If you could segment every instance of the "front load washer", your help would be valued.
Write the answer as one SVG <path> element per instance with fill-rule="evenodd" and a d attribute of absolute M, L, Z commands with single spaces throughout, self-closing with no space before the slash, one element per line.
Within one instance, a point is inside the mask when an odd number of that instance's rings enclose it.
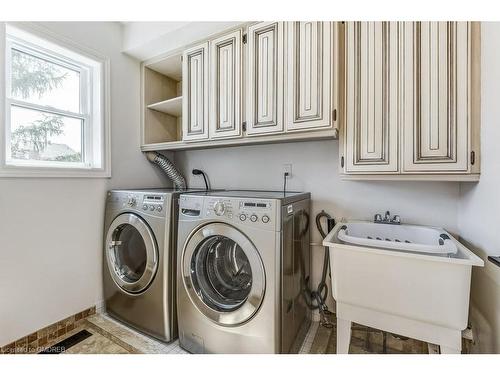
<path fill-rule="evenodd" d="M 224 191 L 188 194 L 182 194 L 179 202 L 178 263 L 177 301 L 180 345 L 191 353 L 284 353 L 297 352 L 300 347 L 301 332 L 307 332 L 310 322 L 310 313 L 305 298 L 308 289 L 310 270 L 309 216 L 310 194 L 254 191 Z"/>
<path fill-rule="evenodd" d="M 109 315 L 145 333 L 164 341 L 170 341 L 177 337 L 177 321 L 175 303 L 177 222 L 178 214 L 178 199 L 181 192 L 170 189 L 149 189 L 145 190 L 112 190 L 107 193 L 105 219 L 103 281 L 106 310 Z"/>

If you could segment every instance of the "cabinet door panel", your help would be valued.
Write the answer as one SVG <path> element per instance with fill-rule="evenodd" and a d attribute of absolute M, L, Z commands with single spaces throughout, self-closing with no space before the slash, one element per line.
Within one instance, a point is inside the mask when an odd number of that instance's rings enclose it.
<path fill-rule="evenodd" d="M 287 94 L 285 120 L 287 130 L 298 130 L 310 128 L 318 128 L 331 127 L 331 87 L 338 82 L 332 82 L 332 27 L 330 22 L 287 22 Z"/>
<path fill-rule="evenodd" d="M 250 26 L 248 30 L 248 66 L 246 119 L 247 125 L 247 135 L 258 134 L 278 133 L 283 131 L 283 22 L 263 22 L 258 24 Z"/>
<path fill-rule="evenodd" d="M 183 140 L 199 140 L 208 139 L 208 101 L 209 93 L 208 88 L 209 84 L 208 67 L 208 42 L 207 42 L 191 48 L 183 52 Z"/>
<path fill-rule="evenodd" d="M 240 30 L 211 41 L 211 92 L 210 138 L 233 137 L 241 135 L 241 32 Z"/>
<path fill-rule="evenodd" d="M 405 115 L 403 143 L 404 171 L 413 172 L 438 171 L 468 171 L 469 129 L 468 83 L 469 79 L 469 31 L 467 22 L 407 22 L 405 26 L 404 48 L 405 64 Z"/>
<path fill-rule="evenodd" d="M 398 44 L 399 24 L 394 22 L 351 22 L 346 24 L 346 89 L 345 138 L 345 172 L 398 172 L 398 92 L 399 79 Z"/>

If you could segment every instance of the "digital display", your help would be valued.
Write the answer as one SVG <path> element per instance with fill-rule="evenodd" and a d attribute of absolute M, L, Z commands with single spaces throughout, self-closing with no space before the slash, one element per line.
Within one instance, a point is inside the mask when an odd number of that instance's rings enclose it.
<path fill-rule="evenodd" d="M 162 197 L 160 196 L 153 196 L 149 195 L 151 196 L 145 196 L 144 199 L 147 200 L 151 201 L 152 200 L 161 201 L 162 199 Z"/>
<path fill-rule="evenodd" d="M 265 203 L 257 203 L 256 206 L 259 207 L 263 208 L 267 207 L 267 204 Z"/>
<path fill-rule="evenodd" d="M 244 205 L 246 207 L 255 207 L 256 205 L 255 203 L 245 202 Z"/>

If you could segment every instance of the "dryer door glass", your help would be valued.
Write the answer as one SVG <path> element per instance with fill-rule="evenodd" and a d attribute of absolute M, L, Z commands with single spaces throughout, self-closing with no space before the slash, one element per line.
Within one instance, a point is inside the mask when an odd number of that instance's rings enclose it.
<path fill-rule="evenodd" d="M 146 246 L 144 240 L 138 230 L 133 226 L 129 224 L 122 224 L 115 229 L 112 236 L 112 240 L 114 245 L 113 249 L 116 261 L 116 270 L 123 279 L 128 282 L 134 282 L 138 281 L 145 271 L 147 259 Z"/>
<path fill-rule="evenodd" d="M 152 281 L 156 273 L 158 266 L 158 251 L 155 238 L 147 223 L 137 215 L 130 213 L 118 215 L 109 227 L 106 239 L 106 256 L 111 277 L 117 285 L 126 291 L 132 293 L 139 293 L 145 290 Z"/>
<path fill-rule="evenodd" d="M 218 311 L 233 311 L 242 305 L 246 300 L 250 292 L 252 284 L 252 270 L 248 259 L 241 247 L 232 239 L 222 236 L 213 236 L 204 240 L 199 246 L 192 258 L 191 267 L 193 282 L 196 291 L 202 295 L 206 304 Z"/>

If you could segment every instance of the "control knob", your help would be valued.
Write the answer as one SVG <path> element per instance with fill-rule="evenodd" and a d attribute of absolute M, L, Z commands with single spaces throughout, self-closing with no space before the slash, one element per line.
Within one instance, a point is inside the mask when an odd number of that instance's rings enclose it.
<path fill-rule="evenodd" d="M 267 215 L 264 215 L 262 218 L 262 222 L 264 223 L 268 223 L 270 219 Z"/>
<path fill-rule="evenodd" d="M 135 197 L 131 196 L 129 196 L 126 204 L 130 207 L 134 207 L 136 205 L 136 201 Z"/>
<path fill-rule="evenodd" d="M 250 216 L 250 219 L 252 222 L 256 222 L 258 218 L 257 215 L 254 214 Z"/>
<path fill-rule="evenodd" d="M 221 216 L 224 215 L 226 208 L 224 202 L 220 201 L 216 201 L 218 202 L 215 202 L 214 207 L 213 205 L 214 212 L 217 216 Z"/>
<path fill-rule="evenodd" d="M 240 221 L 245 221 L 247 219 L 247 215 L 243 213 L 239 216 Z"/>

